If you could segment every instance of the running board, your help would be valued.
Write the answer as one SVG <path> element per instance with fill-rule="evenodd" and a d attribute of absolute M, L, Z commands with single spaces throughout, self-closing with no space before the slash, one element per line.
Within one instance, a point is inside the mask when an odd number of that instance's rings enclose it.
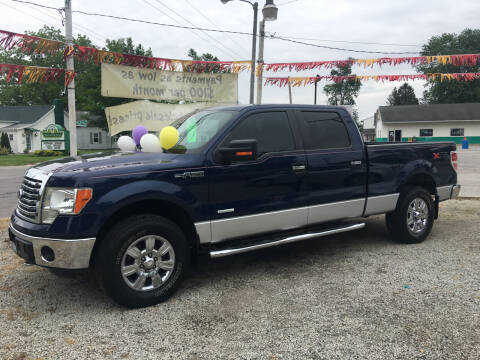
<path fill-rule="evenodd" d="M 221 250 L 216 250 L 210 251 L 210 258 L 218 258 L 247 252 L 261 249 L 285 244 L 309 239 L 319 237 L 341 233 L 356 230 L 361 229 L 365 227 L 365 223 L 356 224 L 318 232 L 312 232 L 304 234 L 292 236 L 287 237 L 279 240 L 252 245 L 243 247 L 233 248 Z"/>

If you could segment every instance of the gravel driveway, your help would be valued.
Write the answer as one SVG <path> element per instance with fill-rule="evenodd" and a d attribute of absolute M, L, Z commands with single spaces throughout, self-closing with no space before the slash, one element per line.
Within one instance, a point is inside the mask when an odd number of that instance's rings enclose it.
<path fill-rule="evenodd" d="M 122 359 L 447 359 L 480 359 L 480 353 L 480 222 L 480 201 L 462 200 L 443 203 L 440 217 L 429 240 L 419 245 L 401 245 L 388 239 L 382 216 L 370 217 L 364 230 L 223 259 L 208 261 L 193 272 L 173 298 L 163 304 L 139 310 L 127 310 L 114 305 L 83 275 L 59 277 L 42 268 L 24 265 L 9 249 L 5 231 L 0 234 L 0 356 L 7 359 Z"/>

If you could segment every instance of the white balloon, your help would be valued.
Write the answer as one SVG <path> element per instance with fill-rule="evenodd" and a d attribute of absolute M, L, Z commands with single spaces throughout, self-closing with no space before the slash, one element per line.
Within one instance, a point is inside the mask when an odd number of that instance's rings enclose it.
<path fill-rule="evenodd" d="M 162 150 L 159 139 L 158 137 L 152 134 L 146 134 L 141 137 L 140 142 L 141 147 L 144 152 L 161 152 Z"/>
<path fill-rule="evenodd" d="M 126 135 L 119 137 L 119 138 L 117 142 L 118 147 L 123 151 L 125 151 L 132 152 L 136 150 L 136 146 L 135 141 L 129 136 L 125 136 Z"/>

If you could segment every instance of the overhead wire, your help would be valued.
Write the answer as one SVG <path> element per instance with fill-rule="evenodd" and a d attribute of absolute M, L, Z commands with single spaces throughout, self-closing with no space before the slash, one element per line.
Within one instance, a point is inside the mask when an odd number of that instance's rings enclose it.
<path fill-rule="evenodd" d="M 6 4 L 2 2 L 3 5 L 18 12 L 28 16 L 37 20 L 44 24 L 47 24 L 51 26 L 56 27 L 57 25 L 50 23 L 52 22 L 45 21 L 45 20 L 30 14 L 14 7 Z"/>
<path fill-rule="evenodd" d="M 237 57 L 242 58 L 242 55 L 241 55 L 237 52 L 224 44 L 217 39 L 210 35 L 209 33 L 202 31 L 202 33 L 203 33 L 211 39 L 219 44 L 226 49 L 232 54 Z M 185 17 L 166 5 L 161 1 L 159 0 L 154 0 L 158 3 L 166 8 L 189 24 L 193 26 L 198 26 Z"/>
<path fill-rule="evenodd" d="M 220 29 L 220 27 L 207 16 L 199 9 L 195 6 L 188 0 L 185 0 L 188 5 L 201 16 L 208 22 L 212 25 L 217 29 Z M 237 45 L 245 52 L 248 54 L 249 52 L 250 51 L 246 49 L 240 44 L 235 44 Z M 237 41 L 229 34 L 224 34 L 234 43 Z"/>
<path fill-rule="evenodd" d="M 144 0 L 144 2 L 154 9 L 166 16 L 173 21 L 178 24 L 179 27 L 183 27 L 182 26 L 179 21 L 167 13 L 156 6 L 152 4 L 148 1 Z M 231 54 L 220 48 L 217 45 L 213 44 L 207 39 L 202 36 L 198 33 L 194 31 L 195 29 L 193 28 L 189 29 L 192 33 L 203 41 L 208 42 L 219 50 L 228 55 L 228 56 L 232 56 Z"/>
<path fill-rule="evenodd" d="M 78 10 L 73 10 L 73 12 L 89 16 L 95 16 L 114 19 L 127 21 L 147 24 L 168 27 L 182 29 L 206 31 L 219 33 L 238 34 L 252 36 L 252 33 L 239 31 L 214 29 L 192 26 L 169 24 L 145 20 L 112 15 Z M 271 34 L 265 38 L 270 39 L 276 39 L 293 43 L 320 48 L 340 51 L 360 53 L 380 54 L 391 55 L 418 54 L 418 52 L 403 52 L 381 51 L 375 51 L 351 49 L 321 45 L 295 40 L 281 36 L 269 33 Z M 11 1 L 23 3 L 29 3 L 36 6 L 44 7 L 59 10 L 60 8 L 49 7 L 24 0 L 11 0 Z"/>

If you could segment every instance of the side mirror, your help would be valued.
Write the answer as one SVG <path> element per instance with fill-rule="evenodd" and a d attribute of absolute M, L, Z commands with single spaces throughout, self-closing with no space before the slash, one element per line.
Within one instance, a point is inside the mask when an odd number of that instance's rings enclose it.
<path fill-rule="evenodd" d="M 244 140 L 234 140 L 230 142 L 228 147 L 222 147 L 217 150 L 218 155 L 219 159 L 222 163 L 228 164 L 232 162 L 257 160 L 257 141 L 254 139 L 246 139 Z"/>

